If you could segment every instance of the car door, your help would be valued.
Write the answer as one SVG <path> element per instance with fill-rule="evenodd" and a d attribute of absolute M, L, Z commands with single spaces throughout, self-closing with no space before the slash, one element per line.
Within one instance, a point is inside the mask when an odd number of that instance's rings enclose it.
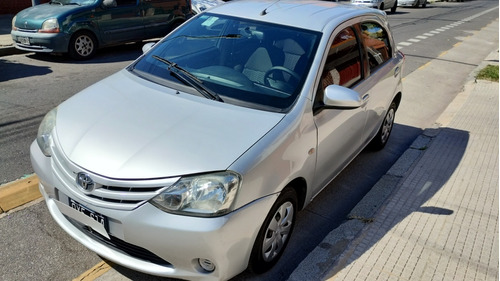
<path fill-rule="evenodd" d="M 355 108 L 345 108 L 339 109 L 323 108 L 322 104 L 325 88 L 332 84 L 353 88 L 363 79 L 363 73 L 362 54 L 359 39 L 353 26 L 348 26 L 343 28 L 332 37 L 325 63 L 321 74 L 320 81 L 314 101 L 315 107 L 314 121 L 317 128 L 317 164 L 315 180 L 315 187 L 322 188 L 350 162 L 354 156 L 359 153 L 366 119 L 365 105 Z M 363 93 L 359 93 L 358 99 L 363 100 Z"/>
<path fill-rule="evenodd" d="M 400 61 L 397 56 L 393 55 L 394 51 L 391 44 L 392 41 L 388 32 L 388 29 L 384 27 L 382 23 L 372 20 L 368 20 L 360 23 L 357 29 L 359 31 L 367 70 L 366 77 L 363 82 L 355 89 L 358 91 L 366 92 L 365 96 L 366 102 L 366 126 L 364 132 L 363 141 L 366 145 L 377 132 L 387 111 L 390 104 L 396 93 L 399 82 L 399 74 L 401 70 Z"/>
<path fill-rule="evenodd" d="M 188 9 L 186 0 L 142 0 L 143 2 L 142 13 L 144 21 L 145 31 L 145 36 L 149 38 L 164 37 L 174 26 L 175 20 L 179 17 L 184 19 Z"/>
<path fill-rule="evenodd" d="M 144 29 L 143 20 L 139 4 L 139 0 L 105 0 L 104 5 L 105 7 L 98 17 L 98 23 L 101 34 L 101 37 L 106 44 L 111 44 L 119 42 L 125 42 L 140 39 L 144 36 Z"/>

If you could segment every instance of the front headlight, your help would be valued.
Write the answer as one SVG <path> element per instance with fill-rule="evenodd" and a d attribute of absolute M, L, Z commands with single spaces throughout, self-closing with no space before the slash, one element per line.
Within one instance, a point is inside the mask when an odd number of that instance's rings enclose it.
<path fill-rule="evenodd" d="M 38 32 L 43 33 L 58 33 L 60 32 L 58 20 L 54 18 L 51 19 L 49 19 L 43 22 L 42 27 Z"/>
<path fill-rule="evenodd" d="M 12 25 L 11 23 L 12 29 L 13 30 L 17 30 L 17 27 L 15 27 L 16 17 L 18 16 L 14 16 L 12 20 Z"/>
<path fill-rule="evenodd" d="M 184 177 L 158 195 L 151 199 L 149 203 L 166 212 L 186 215 L 201 216 L 209 217 L 222 215 L 229 212 L 240 185 L 240 176 L 236 173 L 229 171 L 220 172 L 194 176 Z"/>
<path fill-rule="evenodd" d="M 51 138 L 52 131 L 55 126 L 56 122 L 57 108 L 55 108 L 48 112 L 43 119 L 39 127 L 37 137 L 37 142 L 41 150 L 45 156 L 50 157 L 51 153 L 50 147 L 52 143 L 52 136 Z"/>

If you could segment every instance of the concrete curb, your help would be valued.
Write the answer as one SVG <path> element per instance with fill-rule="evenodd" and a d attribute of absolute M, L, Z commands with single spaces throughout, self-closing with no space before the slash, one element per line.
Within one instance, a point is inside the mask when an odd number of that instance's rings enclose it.
<path fill-rule="evenodd" d="M 39 180 L 36 175 L 31 175 L 31 176 L 0 186 L 0 214 L 4 213 L 35 200 L 41 198 L 42 196 L 38 188 Z"/>

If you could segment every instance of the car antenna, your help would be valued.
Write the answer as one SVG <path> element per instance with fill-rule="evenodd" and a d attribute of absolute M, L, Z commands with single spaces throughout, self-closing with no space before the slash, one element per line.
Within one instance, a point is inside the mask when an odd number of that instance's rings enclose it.
<path fill-rule="evenodd" d="M 281 0 L 276 0 L 276 1 L 272 3 L 259 14 L 262 16 L 263 16 L 269 13 L 268 12 L 267 10 L 271 7 L 271 6 L 280 1 Z"/>

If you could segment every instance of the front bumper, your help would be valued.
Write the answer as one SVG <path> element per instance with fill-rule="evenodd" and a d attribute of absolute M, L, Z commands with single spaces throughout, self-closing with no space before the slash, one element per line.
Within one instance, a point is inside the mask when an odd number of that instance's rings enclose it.
<path fill-rule="evenodd" d="M 161 276 L 193 280 L 226 280 L 245 270 L 247 266 L 255 239 L 265 217 L 276 199 L 274 195 L 263 198 L 222 217 L 204 218 L 177 215 L 166 213 L 147 203 L 132 210 L 118 210 L 96 206 L 79 200 L 86 207 L 105 216 L 110 226 L 105 231 L 109 239 L 92 228 L 99 228 L 77 211 L 69 207 L 68 200 L 72 193 L 66 183 L 60 180 L 54 171 L 51 157 L 43 156 L 35 140 L 31 146 L 32 165 L 40 180 L 40 190 L 45 199 L 51 215 L 62 228 L 75 239 L 91 250 L 111 261 L 141 272 Z M 198 264 L 199 258 L 211 260 L 216 267 L 215 271 L 210 273 L 203 270 Z"/>
<path fill-rule="evenodd" d="M 58 53 L 64 53 L 68 52 L 68 49 L 70 37 L 68 34 L 62 33 L 44 33 L 28 32 L 16 30 L 11 30 L 11 36 L 16 48 L 21 50 L 33 52 Z"/>

